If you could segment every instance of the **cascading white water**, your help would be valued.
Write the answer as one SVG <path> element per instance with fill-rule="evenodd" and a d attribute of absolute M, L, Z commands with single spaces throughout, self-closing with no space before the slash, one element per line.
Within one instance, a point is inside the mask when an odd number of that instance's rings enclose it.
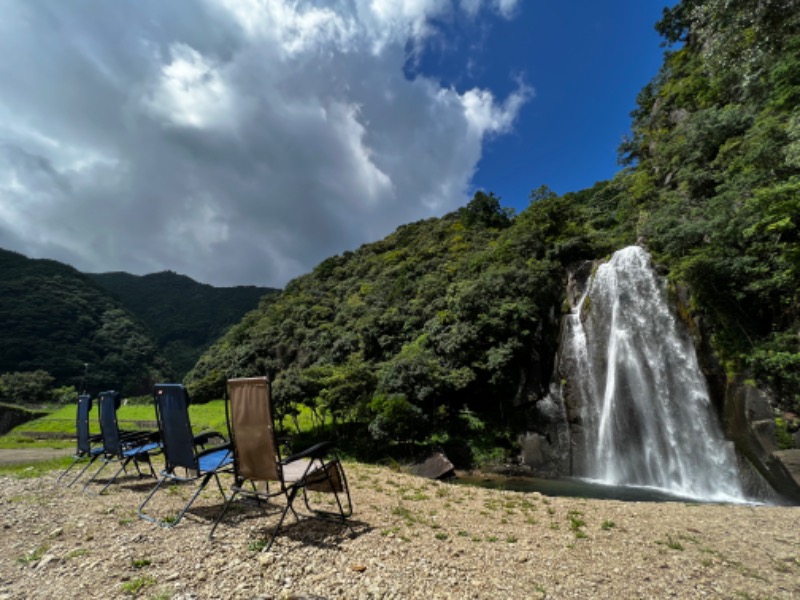
<path fill-rule="evenodd" d="M 575 392 L 581 397 L 581 411 L 585 440 L 585 451 L 580 475 L 614 485 L 633 485 L 659 488 L 681 496 L 707 500 L 744 501 L 732 444 L 724 438 L 720 425 L 712 409 L 706 384 L 698 365 L 693 344 L 668 307 L 664 285 L 653 270 L 647 252 L 639 247 L 632 246 L 616 252 L 610 261 L 599 267 L 587 286 L 583 296 L 568 318 L 565 340 L 577 375 Z"/>

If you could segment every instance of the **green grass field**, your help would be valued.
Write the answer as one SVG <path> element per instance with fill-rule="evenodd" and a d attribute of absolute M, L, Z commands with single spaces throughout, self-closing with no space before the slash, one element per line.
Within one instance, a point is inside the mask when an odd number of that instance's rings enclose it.
<path fill-rule="evenodd" d="M 13 429 L 7 434 L 0 437 L 0 449 L 29 448 L 73 448 L 74 444 L 76 409 L 76 405 L 68 405 L 57 409 L 43 417 L 29 421 Z M 202 404 L 190 405 L 189 410 L 193 430 L 197 433 L 204 431 L 217 431 L 227 437 L 227 427 L 223 400 L 217 400 Z M 130 404 L 119 408 L 117 414 L 120 427 L 126 429 L 155 428 L 155 413 L 152 404 Z M 311 411 L 303 405 L 297 419 L 302 433 L 313 430 Z M 96 408 L 92 409 L 90 416 L 90 433 L 99 433 Z M 295 425 L 290 418 L 286 417 L 279 429 L 292 433 L 296 433 Z"/>
<path fill-rule="evenodd" d="M 18 426 L 0 438 L 0 449 L 19 448 L 62 448 L 74 446 L 76 405 L 68 405 L 55 410 L 46 416 L 30 421 Z M 190 405 L 190 414 L 193 430 L 197 433 L 208 430 L 218 431 L 226 435 L 227 429 L 224 404 L 221 399 L 204 404 Z M 155 428 L 155 413 L 152 405 L 128 405 L 119 407 L 117 414 L 120 427 L 124 429 Z M 96 409 L 93 409 L 90 418 L 90 432 L 99 433 Z M 151 427 L 142 427 L 141 423 L 149 423 Z M 50 439 L 44 436 L 55 436 Z M 35 436 L 42 433 L 41 437 Z"/>

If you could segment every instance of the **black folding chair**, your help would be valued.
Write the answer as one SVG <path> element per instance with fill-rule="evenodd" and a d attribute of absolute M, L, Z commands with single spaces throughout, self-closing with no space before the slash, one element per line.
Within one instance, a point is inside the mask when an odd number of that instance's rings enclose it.
<path fill-rule="evenodd" d="M 121 394 L 116 391 L 106 391 L 99 394 L 98 403 L 100 425 L 103 448 L 101 454 L 103 464 L 84 485 L 84 490 L 95 480 L 108 464 L 115 462 L 120 464 L 119 468 L 98 493 L 103 493 L 117 478 L 124 470 L 127 474 L 127 467 L 131 462 L 135 466 L 139 477 L 144 477 L 140 467 L 140 463 L 146 463 L 152 476 L 156 477 L 150 458 L 151 454 L 160 450 L 157 432 L 120 432 L 116 415 L 121 401 Z"/>
<path fill-rule="evenodd" d="M 57 479 L 57 484 L 65 477 L 75 465 L 84 460 L 88 460 L 87 464 L 80 471 L 67 485 L 68 487 L 74 484 L 85 472 L 103 453 L 102 438 L 100 434 L 90 435 L 89 416 L 92 406 L 91 395 L 83 394 L 78 397 L 76 416 L 76 451 L 73 457 L 73 461 L 69 466 Z"/>
<path fill-rule="evenodd" d="M 271 547 L 289 511 L 299 520 L 292 503 L 301 492 L 307 509 L 314 517 L 331 518 L 344 523 L 352 514 L 352 503 L 346 477 L 337 453 L 332 444 L 325 442 L 283 459 L 274 429 L 270 386 L 267 377 L 228 379 L 226 411 L 234 454 L 235 479 L 231 495 L 213 526 L 209 537 L 213 539 L 214 532 L 235 498 L 240 495 L 261 501 L 284 496 L 285 506 L 265 550 Z M 331 495 L 324 509 L 319 505 L 312 506 L 309 492 Z M 263 484 L 265 489 L 258 489 L 258 484 Z"/>
<path fill-rule="evenodd" d="M 219 473 L 232 472 L 233 455 L 228 443 L 208 448 L 202 448 L 211 438 L 221 436 L 215 432 L 193 436 L 188 410 L 190 400 L 186 388 L 179 384 L 156 384 L 154 391 L 154 400 L 165 459 L 165 467 L 161 474 L 161 479 L 139 507 L 138 514 L 140 518 L 169 527 L 177 525 L 211 479 L 215 479 L 218 488 L 224 500 L 228 499 L 219 480 Z M 175 518 L 160 520 L 144 512 L 145 507 L 166 482 L 180 483 L 192 481 L 201 480 L 194 493 Z"/>

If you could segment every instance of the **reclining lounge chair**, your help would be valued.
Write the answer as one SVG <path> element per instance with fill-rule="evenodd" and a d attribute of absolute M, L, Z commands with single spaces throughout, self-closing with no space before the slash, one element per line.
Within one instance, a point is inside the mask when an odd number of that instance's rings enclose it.
<path fill-rule="evenodd" d="M 209 481 L 213 477 L 224 500 L 228 499 L 219 480 L 219 473 L 232 472 L 233 455 L 229 443 L 205 449 L 204 445 L 212 438 L 221 436 L 215 432 L 194 436 L 192 430 L 188 412 L 189 396 L 185 387 L 180 384 L 156 384 L 154 391 L 154 400 L 165 459 L 165 467 L 158 482 L 139 507 L 138 514 L 140 518 L 169 527 L 177 525 Z M 197 480 L 202 479 L 192 496 L 176 517 L 160 520 L 144 512 L 145 507 L 166 482 L 180 483 Z"/>
<path fill-rule="evenodd" d="M 153 432 L 124 432 L 119 429 L 117 418 L 117 413 L 121 400 L 121 394 L 116 391 L 108 391 L 100 393 L 98 401 L 99 416 L 102 442 L 102 465 L 83 486 L 84 491 L 112 461 L 120 463 L 120 467 L 105 484 L 99 493 L 103 493 L 117 478 L 123 471 L 127 472 L 127 467 L 132 461 L 140 478 L 144 476 L 140 468 L 140 463 L 146 463 L 150 470 L 150 474 L 155 478 L 155 473 L 150 460 L 150 454 L 159 450 L 158 435 Z"/>
<path fill-rule="evenodd" d="M 78 397 L 76 416 L 76 436 L 77 440 L 76 451 L 73 457 L 73 461 L 65 471 L 58 478 L 56 482 L 60 482 L 75 465 L 84 460 L 88 460 L 87 464 L 80 471 L 67 485 L 68 487 L 74 484 L 85 472 L 103 453 L 102 438 L 100 434 L 90 435 L 89 416 L 92 406 L 91 395 L 83 394 Z"/>
<path fill-rule="evenodd" d="M 344 471 L 335 449 L 328 441 L 286 458 L 281 457 L 274 429 L 269 380 L 265 377 L 254 377 L 228 380 L 226 410 L 234 456 L 234 479 L 233 492 L 213 526 L 209 537 L 213 539 L 214 532 L 235 498 L 240 495 L 266 501 L 281 496 L 285 497 L 285 506 L 264 552 L 271 547 L 289 511 L 299 520 L 292 503 L 301 491 L 306 507 L 315 517 L 332 518 L 343 522 L 352 515 L 352 503 Z M 309 491 L 333 494 L 332 506 L 337 510 L 321 510 L 310 505 Z M 264 484 L 264 489 L 258 489 L 258 484 Z"/>

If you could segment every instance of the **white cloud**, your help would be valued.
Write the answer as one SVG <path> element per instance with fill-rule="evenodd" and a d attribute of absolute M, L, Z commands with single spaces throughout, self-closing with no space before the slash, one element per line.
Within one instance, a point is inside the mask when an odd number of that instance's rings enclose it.
<path fill-rule="evenodd" d="M 62 260 L 86 271 L 119 270 L 142 273 L 171 269 L 216 285 L 246 284 L 281 285 L 331 255 L 383 236 L 404 223 L 439 214 L 463 204 L 486 137 L 508 133 L 531 92 L 523 85 L 504 99 L 483 88 L 459 92 L 422 76 L 409 80 L 403 74 L 410 46 L 420 53 L 431 36 L 440 35 L 430 23 L 460 10 L 472 19 L 488 11 L 509 18 L 518 3 L 499 0 L 225 0 L 211 2 L 146 0 L 122 5 L 95 0 L 76 6 L 53 0 L 32 3 L 21 0 L 5 4 L 0 30 L 0 55 L 16 58 L 0 65 L 0 247 Z"/>
<path fill-rule="evenodd" d="M 493 0 L 492 4 L 499 13 L 506 18 L 512 18 L 515 14 L 518 8 L 520 0 Z"/>
<path fill-rule="evenodd" d="M 146 105 L 156 114 L 160 115 L 175 125 L 195 127 L 202 129 L 229 129 L 235 122 L 235 108 L 231 91 L 227 86 L 218 68 L 195 50 L 182 43 L 176 43 L 171 46 L 171 62 L 162 66 L 162 73 L 152 92 L 145 100 Z"/>
<path fill-rule="evenodd" d="M 502 105 L 497 105 L 492 93 L 487 90 L 475 89 L 469 90 L 462 95 L 461 99 L 469 127 L 481 137 L 488 134 L 497 134 L 506 133 L 510 131 L 518 113 L 522 106 L 532 94 L 532 89 L 523 86 L 517 91 L 511 94 Z"/>

